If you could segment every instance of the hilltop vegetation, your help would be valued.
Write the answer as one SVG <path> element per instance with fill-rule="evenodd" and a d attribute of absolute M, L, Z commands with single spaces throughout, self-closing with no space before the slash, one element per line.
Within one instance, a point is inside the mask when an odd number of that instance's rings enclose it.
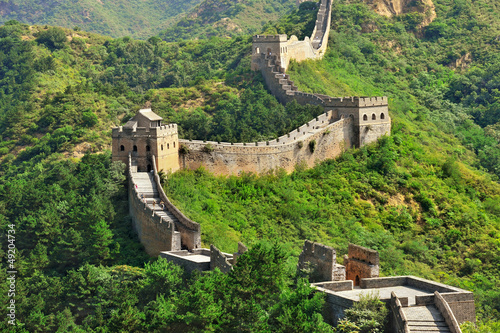
<path fill-rule="evenodd" d="M 83 30 L 114 37 L 130 36 L 141 39 L 145 39 L 174 24 L 182 14 L 199 4 L 202 0 L 193 0 L 181 1 L 177 0 L 161 1 L 151 0 L 132 2 L 122 0 L 106 1 L 92 1 L 88 0 L 70 1 L 59 1 L 51 0 L 47 1 L 33 0 L 21 1 L 5 0 L 0 2 L 0 25 L 10 20 L 17 20 L 24 23 L 32 24 L 60 26 L 68 28 L 78 27 Z"/>
<path fill-rule="evenodd" d="M 16 255 L 19 332 L 76 331 L 184 331 L 188 324 L 194 330 L 219 331 L 268 329 L 275 331 L 323 331 L 325 327 L 319 315 L 320 301 L 294 272 L 296 259 L 304 238 L 334 246 L 342 255 L 348 241 L 380 250 L 383 274 L 416 274 L 475 291 L 478 317 L 485 332 L 498 329 L 500 296 L 499 276 L 500 203 L 498 142 L 499 20 L 494 0 L 437 0 L 437 19 L 424 30 L 417 30 L 419 16 L 408 14 L 390 19 L 376 16 L 361 2 L 341 1 L 335 6 L 329 51 L 323 61 L 291 65 L 290 73 L 301 90 L 338 95 L 388 95 L 394 134 L 371 146 L 347 152 L 338 160 L 325 162 L 308 171 L 299 165 L 291 176 L 277 170 L 267 175 L 217 178 L 201 170 L 171 174 L 165 190 L 186 214 L 202 224 L 202 241 L 231 252 L 239 239 L 255 248 L 241 267 L 229 276 L 213 273 L 186 279 L 178 268 L 162 261 L 148 261 L 132 229 L 127 210 L 123 165 L 109 161 L 110 127 L 123 123 L 142 106 L 149 105 L 169 122 L 179 123 L 181 137 L 233 141 L 253 141 L 277 136 L 312 118 L 322 110 L 293 104 L 282 107 L 265 89 L 260 74 L 250 72 L 250 36 L 167 43 L 154 36 L 143 42 L 127 38 L 113 39 L 80 31 L 20 24 L 12 21 L 0 28 L 0 226 L 3 235 L 12 223 L 16 227 Z M 305 35 L 314 14 L 296 11 L 263 28 L 268 32 L 297 33 L 294 22 L 302 21 Z M 281 247 L 259 244 L 261 240 L 280 240 Z M 6 284 L 0 284 L 2 305 L 7 299 Z M 0 256 L 7 257 L 3 245 Z M 6 278 L 2 261 L 2 280 Z"/>
<path fill-rule="evenodd" d="M 272 1 L 258 0 L 239 0 L 235 1 L 223 0 L 204 0 L 200 5 L 195 8 L 173 26 L 160 33 L 159 37 L 166 41 L 173 41 L 217 37 L 227 37 L 257 33 L 261 31 L 263 25 L 269 22 L 274 21 L 284 14 L 291 11 L 295 6 L 295 1 L 289 0 Z"/>

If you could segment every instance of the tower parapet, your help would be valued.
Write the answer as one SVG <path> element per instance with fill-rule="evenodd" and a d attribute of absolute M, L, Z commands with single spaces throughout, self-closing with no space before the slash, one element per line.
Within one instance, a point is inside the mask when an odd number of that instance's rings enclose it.
<path fill-rule="evenodd" d="M 128 154 L 130 153 L 139 171 L 150 171 L 153 169 L 151 163 L 151 155 L 156 157 L 156 166 L 158 170 L 171 171 L 175 171 L 179 169 L 178 149 L 179 145 L 177 124 L 172 124 L 162 125 L 162 118 L 149 109 L 142 109 L 123 126 L 116 127 L 112 129 L 112 157 L 113 161 L 121 161 L 128 164 Z"/>

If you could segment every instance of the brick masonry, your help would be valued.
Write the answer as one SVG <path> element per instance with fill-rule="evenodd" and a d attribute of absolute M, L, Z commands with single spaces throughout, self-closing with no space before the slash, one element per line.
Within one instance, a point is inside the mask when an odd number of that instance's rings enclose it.
<path fill-rule="evenodd" d="M 229 262 L 227 257 L 218 248 L 211 244 L 210 249 L 210 270 L 215 270 L 213 269 L 218 268 L 221 272 L 226 273 L 230 272 L 232 269 L 233 265 Z"/>
<path fill-rule="evenodd" d="M 299 270 L 310 269 L 310 281 L 313 282 L 326 281 L 345 280 L 345 270 L 343 266 L 336 264 L 336 251 L 331 247 L 316 243 L 306 240 L 304 243 L 303 249 L 299 257 L 298 265 L 297 269 Z"/>
<path fill-rule="evenodd" d="M 196 169 L 202 166 L 209 171 L 217 175 L 238 175 L 242 172 L 264 173 L 274 169 L 282 168 L 289 173 L 295 170 L 297 164 L 301 164 L 307 167 L 313 167 L 317 162 L 338 156 L 346 150 L 353 147 L 353 141 L 354 134 L 351 118 L 339 120 L 331 124 L 326 114 L 317 118 L 325 120 L 314 120 L 287 134 L 275 140 L 264 142 L 231 144 L 231 143 L 206 142 L 193 140 L 180 140 L 180 144 L 188 147 L 189 153 L 180 155 L 181 167 L 185 169 Z M 310 145 L 313 140 L 316 148 L 311 152 Z M 206 145 L 211 145 L 211 151 L 207 152 Z"/>
<path fill-rule="evenodd" d="M 348 255 L 344 257 L 344 264 L 346 267 L 346 279 L 354 281 L 355 286 L 360 284 L 361 279 L 366 278 L 371 278 L 379 276 L 379 255 L 377 251 L 376 251 L 352 244 L 349 244 L 348 249 Z"/>

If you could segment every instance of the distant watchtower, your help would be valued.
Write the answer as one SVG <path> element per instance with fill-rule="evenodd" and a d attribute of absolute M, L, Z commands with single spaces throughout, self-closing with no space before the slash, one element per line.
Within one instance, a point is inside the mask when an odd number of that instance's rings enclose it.
<path fill-rule="evenodd" d="M 137 165 L 137 172 L 152 171 L 151 156 L 154 155 L 157 163 L 157 170 L 170 171 L 177 171 L 179 168 L 178 147 L 179 148 L 177 124 L 161 125 L 163 119 L 149 109 L 142 109 L 123 126 L 117 127 L 112 129 L 112 161 L 121 161 L 128 165 L 128 156 L 131 152 L 133 165 Z"/>

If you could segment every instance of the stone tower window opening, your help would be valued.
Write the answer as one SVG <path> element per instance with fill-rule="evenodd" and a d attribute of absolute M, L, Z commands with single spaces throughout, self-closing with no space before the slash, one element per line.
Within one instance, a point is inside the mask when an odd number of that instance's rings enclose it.
<path fill-rule="evenodd" d="M 381 113 L 380 118 L 381 119 L 385 119 L 385 117 L 384 113 Z"/>
<path fill-rule="evenodd" d="M 124 145 L 121 145 L 120 147 L 120 151 L 124 151 L 125 149 Z"/>
<path fill-rule="evenodd" d="M 258 47 L 255 48 L 255 53 L 258 54 L 260 54 L 260 48 Z"/>
<path fill-rule="evenodd" d="M 167 149 L 169 149 L 169 143 L 167 143 Z"/>
<path fill-rule="evenodd" d="M 163 152 L 164 147 L 163 149 L 163 144 L 161 144 L 161 149 Z"/>
<path fill-rule="evenodd" d="M 146 145 L 146 151 L 150 151 L 150 146 L 148 145 Z"/>
<path fill-rule="evenodd" d="M 365 113 L 363 116 L 363 121 L 367 121 L 368 119 L 367 115 Z"/>
<path fill-rule="evenodd" d="M 175 140 L 173 143 L 173 148 L 175 148 L 176 147 Z"/>
<path fill-rule="evenodd" d="M 133 147 L 133 151 L 136 152 L 137 152 L 137 147 L 135 144 Z"/>
<path fill-rule="evenodd" d="M 373 112 L 372 116 L 372 120 L 376 120 L 376 116 Z"/>

